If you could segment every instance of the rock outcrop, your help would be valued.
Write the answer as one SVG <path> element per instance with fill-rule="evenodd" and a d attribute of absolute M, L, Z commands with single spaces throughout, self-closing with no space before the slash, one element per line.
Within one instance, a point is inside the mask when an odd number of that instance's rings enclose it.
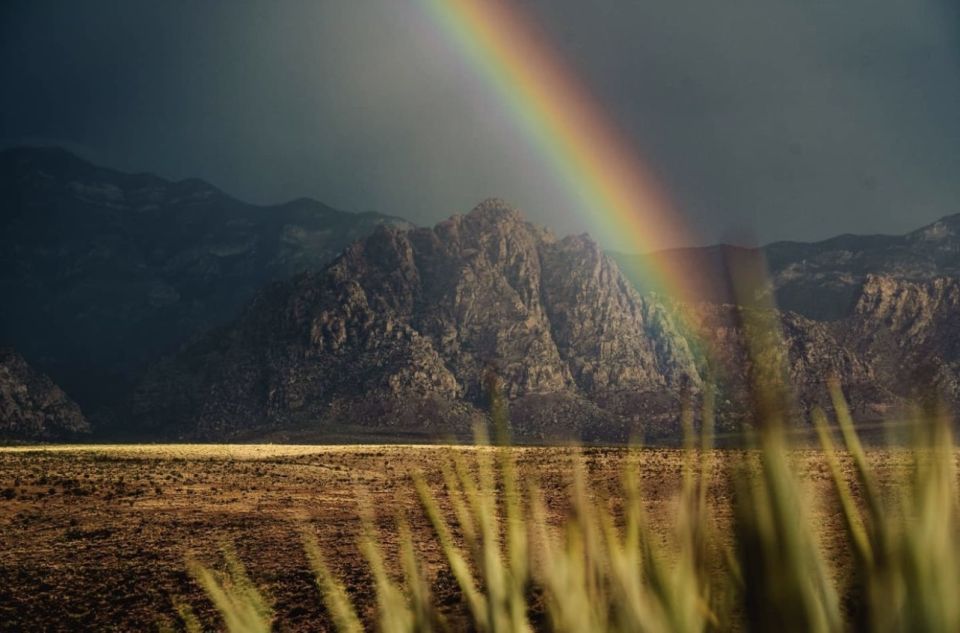
<path fill-rule="evenodd" d="M 90 428 L 87 421 L 76 404 L 56 385 L 46 376 L 30 367 L 20 355 L 8 348 L 0 348 L 0 442 L 26 442 L 76 439 L 90 433 Z"/>
<path fill-rule="evenodd" d="M 764 257 L 770 274 L 770 289 L 780 310 L 797 313 L 817 321 L 841 320 L 853 315 L 866 280 L 874 276 L 917 282 L 943 278 L 960 278 L 960 214 L 951 215 L 904 235 L 843 235 L 817 242 L 777 242 L 753 249 L 724 245 L 668 250 L 653 255 L 658 262 L 681 271 L 697 289 L 696 293 L 701 301 L 723 304 L 734 300 L 727 276 L 726 263 L 730 258 L 752 253 Z M 637 267 L 642 271 L 647 264 L 647 256 L 613 253 L 614 257 L 627 273 Z M 642 294 L 649 289 L 644 286 L 644 279 L 638 276 L 632 280 Z"/>
<path fill-rule="evenodd" d="M 626 439 L 630 434 L 660 432 L 676 421 L 680 388 L 700 381 L 692 353 L 664 307 L 641 298 L 594 242 L 584 236 L 557 239 L 499 201 L 490 199 L 465 216 L 456 216 L 430 229 L 401 230 L 385 226 L 352 246 L 323 272 L 302 275 L 261 292 L 236 323 L 209 336 L 154 372 L 136 393 L 131 418 L 146 421 L 149 428 L 219 438 L 283 427 L 305 427 L 320 431 L 356 427 L 402 431 L 467 433 L 485 409 L 490 377 L 495 376 L 511 406 L 515 434 L 527 439 L 572 436 Z"/>
<path fill-rule="evenodd" d="M 755 364 L 747 351 L 742 322 L 759 314 L 777 326 L 763 346 L 764 353 L 777 358 L 802 410 L 829 405 L 826 381 L 839 375 L 858 420 L 877 420 L 922 397 L 935 396 L 957 405 L 960 397 L 960 282 L 946 277 L 913 282 L 886 275 L 866 275 L 849 316 L 825 322 L 797 314 L 713 303 L 679 304 L 639 294 L 611 260 L 586 235 L 558 239 L 497 200 L 488 200 L 464 216 L 456 216 L 430 229 L 402 230 L 385 225 L 354 245 L 322 272 L 304 274 L 263 290 L 234 324 L 216 331 L 157 368 L 139 387 L 125 418 L 159 435 L 225 439 L 295 429 L 310 435 L 365 433 L 464 435 L 488 412 L 489 380 L 496 379 L 508 404 L 514 434 L 525 441 L 565 437 L 622 441 L 632 436 L 677 439 L 681 394 L 696 393 L 707 379 L 720 383 L 721 430 L 735 430 L 749 411 L 749 374 Z M 706 335 L 694 342 L 678 312 L 693 313 Z"/>
<path fill-rule="evenodd" d="M 766 348 L 780 359 L 802 408 L 827 404 L 825 379 L 840 375 L 858 420 L 882 419 L 909 403 L 934 397 L 960 406 L 960 216 L 950 216 L 903 236 L 842 236 L 812 244 L 780 242 L 758 249 L 717 246 L 658 253 L 658 264 L 681 271 L 696 300 L 671 296 L 620 273 L 647 268 L 643 257 L 608 257 L 586 235 L 557 238 L 496 199 L 423 230 L 386 215 L 342 213 L 307 199 L 267 208 L 241 203 L 200 180 L 172 182 L 147 174 L 125 174 L 91 165 L 60 149 L 17 149 L 0 152 L 0 344 L 11 344 L 91 412 L 104 436 L 228 439 L 298 431 L 314 437 L 368 434 L 469 435 L 473 425 L 487 414 L 491 380 L 509 402 L 514 432 L 520 439 L 678 437 L 680 396 L 711 379 L 721 383 L 719 409 L 733 428 L 745 409 L 752 362 L 743 339 L 744 308 L 735 307 L 730 262 L 766 262 L 771 277 L 753 294 L 780 307 L 771 317 L 783 334 Z M 7 379 L 4 394 L 8 425 L 42 440 L 81 430 L 79 410 L 56 387 Z M 681 312 L 705 324 L 705 339 L 692 338 Z"/>
<path fill-rule="evenodd" d="M 936 397 L 955 405 L 960 403 L 960 279 L 942 277 L 921 281 L 912 281 L 886 276 L 869 275 L 866 279 L 855 305 L 853 316 L 837 324 L 845 339 L 846 345 L 854 350 L 863 363 L 870 368 L 871 376 L 877 384 L 890 385 L 892 390 L 915 401 Z"/>

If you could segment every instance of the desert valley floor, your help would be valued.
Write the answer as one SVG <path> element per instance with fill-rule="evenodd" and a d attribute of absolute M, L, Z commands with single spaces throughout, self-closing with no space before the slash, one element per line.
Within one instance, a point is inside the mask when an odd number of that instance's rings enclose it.
<path fill-rule="evenodd" d="M 304 526 L 315 533 L 328 560 L 369 619 L 374 607 L 371 578 L 357 548 L 360 506 L 374 509 L 388 561 L 397 560 L 396 517 L 403 514 L 413 526 L 420 554 L 429 562 L 434 598 L 455 620 L 460 607 L 455 581 L 443 564 L 412 487 L 411 474 L 419 470 L 439 494 L 442 478 L 440 466 L 455 453 L 472 461 L 481 449 L 444 446 L 137 445 L 0 449 L 0 630 L 154 630 L 168 626 L 179 629 L 174 602 L 189 601 L 208 629 L 220 629 L 213 607 L 186 570 L 188 557 L 212 566 L 223 565 L 220 546 L 233 545 L 254 580 L 273 600 L 280 631 L 328 630 L 329 625 L 301 544 Z M 559 517 L 566 511 L 573 457 L 581 455 L 593 494 L 617 508 L 622 469 L 628 464 L 626 449 L 514 448 L 524 481 L 538 480 L 550 511 Z M 647 512 L 662 537 L 669 533 L 686 455 L 680 450 L 636 449 Z M 830 507 L 817 507 L 817 500 L 830 499 L 830 479 L 823 457 L 815 451 L 796 451 L 793 455 L 817 513 L 827 558 L 835 570 L 843 570 L 845 555 L 839 518 Z M 730 521 L 727 467 L 744 453 L 718 450 L 709 454 L 714 482 L 708 494 L 719 524 Z M 899 460 L 888 451 L 874 450 L 870 457 L 884 474 Z"/>

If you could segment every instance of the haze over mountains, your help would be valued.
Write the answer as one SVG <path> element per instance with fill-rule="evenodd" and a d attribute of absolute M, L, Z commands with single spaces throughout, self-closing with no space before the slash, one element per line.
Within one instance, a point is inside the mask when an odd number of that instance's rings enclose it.
<path fill-rule="evenodd" d="M 680 393 L 700 388 L 708 374 L 703 357 L 678 325 L 677 310 L 693 310 L 709 325 L 728 370 L 722 385 L 720 408 L 735 420 L 746 363 L 721 264 L 730 247 L 677 250 L 668 254 L 699 276 L 707 301 L 688 307 L 633 287 L 614 262 L 588 236 L 555 237 L 498 199 L 430 228 L 417 228 L 389 215 L 341 213 L 309 199 L 266 208 L 241 203 L 202 181 L 174 182 L 99 168 L 58 149 L 23 149 L 0 152 L 0 342 L 11 345 L 75 399 L 100 433 L 135 438 L 243 439 L 465 434 L 488 411 L 490 381 L 497 381 L 508 402 L 515 435 L 529 441 L 573 436 L 618 441 L 638 434 L 653 438 L 677 437 Z M 777 243 L 764 248 L 781 314 L 789 370 L 802 404 L 823 401 L 823 378 L 833 371 L 842 377 L 860 419 L 880 418 L 917 394 L 915 387 L 934 389 L 955 404 L 960 397 L 960 216 L 951 216 L 904 236 L 843 236 L 815 244 Z M 0 393 L 23 392 L 11 378 L 0 375 Z M 53 422 L 35 438 L 56 438 Z"/>
<path fill-rule="evenodd" d="M 173 351 L 190 337 L 230 320 L 264 283 L 325 265 L 353 240 L 365 236 L 379 223 L 406 223 L 377 213 L 356 214 L 338 211 L 308 198 L 268 207 L 246 204 L 199 180 L 169 181 L 150 174 L 127 174 L 93 165 L 63 150 L 52 148 L 24 148 L 0 151 L 0 337 L 50 374 L 87 409 L 117 400 L 151 362 Z"/>

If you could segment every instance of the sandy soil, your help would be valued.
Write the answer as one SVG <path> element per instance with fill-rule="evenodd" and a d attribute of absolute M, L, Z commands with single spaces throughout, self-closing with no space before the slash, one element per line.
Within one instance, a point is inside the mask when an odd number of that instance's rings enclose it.
<path fill-rule="evenodd" d="M 185 569 L 187 556 L 213 566 L 221 565 L 220 544 L 233 544 L 254 580 L 274 601 L 280 631 L 328 630 L 329 626 L 302 548 L 301 529 L 315 532 L 329 562 L 351 592 L 367 618 L 372 617 L 374 598 L 369 575 L 355 545 L 360 532 L 359 507 L 366 502 L 376 513 L 388 561 L 396 559 L 395 518 L 403 514 L 413 525 L 421 555 L 428 561 L 436 600 L 455 618 L 461 607 L 453 578 L 442 563 L 409 479 L 414 471 L 422 472 L 440 493 L 440 465 L 454 452 L 474 459 L 479 448 L 439 446 L 138 445 L 134 446 L 68 446 L 0 449 L 0 630 L 154 630 L 163 623 L 177 625 L 173 600 L 188 600 L 211 630 L 221 627 L 212 607 Z M 678 450 L 640 449 L 638 462 L 649 515 L 659 533 L 669 534 L 685 456 Z M 575 450 L 568 448 L 514 448 L 524 480 L 538 479 L 555 518 L 565 513 Z M 626 453 L 624 449 L 584 449 L 581 454 L 595 495 L 616 500 Z M 826 466 L 815 451 L 796 452 L 797 469 L 808 482 L 814 502 L 830 498 Z M 720 523 L 729 519 L 726 467 L 743 453 L 715 451 L 713 455 L 714 484 L 709 495 Z M 816 519 L 824 528 L 827 557 L 841 567 L 845 555 L 835 512 L 821 506 Z"/>

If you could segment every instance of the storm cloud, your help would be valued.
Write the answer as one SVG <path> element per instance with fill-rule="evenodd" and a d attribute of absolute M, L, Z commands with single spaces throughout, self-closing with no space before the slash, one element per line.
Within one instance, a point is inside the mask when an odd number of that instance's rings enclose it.
<path fill-rule="evenodd" d="M 426 225 L 493 195 L 520 205 L 530 218 L 563 233 L 596 228 L 485 81 L 425 15 L 421 3 L 386 0 L 327 2 L 30 2 L 6 1 L 0 8 L 0 139 L 4 145 L 57 142 L 108 166 L 177 178 L 199 176 L 243 199 L 267 204 L 306 195 L 347 210 L 379 210 Z M 956 5 L 950 0 L 828 0 L 630 1 L 528 0 L 523 3 L 642 154 L 699 234 L 690 239 L 708 243 L 747 229 L 761 241 L 820 238 L 843 232 L 900 232 L 960 210 L 960 30 Z"/>

